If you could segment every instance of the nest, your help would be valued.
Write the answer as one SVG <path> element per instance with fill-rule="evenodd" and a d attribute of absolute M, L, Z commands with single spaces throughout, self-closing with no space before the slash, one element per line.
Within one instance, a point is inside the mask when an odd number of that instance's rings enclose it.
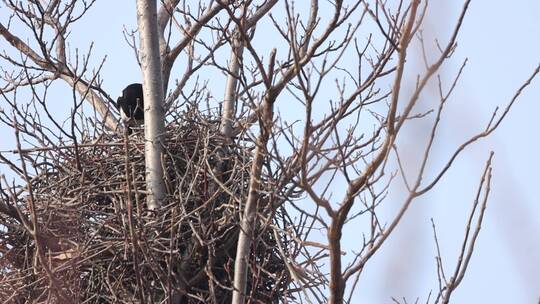
<path fill-rule="evenodd" d="M 195 111 L 178 122 L 168 125 L 163 162 L 166 173 L 165 181 L 168 194 L 164 205 L 155 212 L 148 212 L 145 203 L 144 143 L 139 131 L 125 138 L 120 135 L 106 135 L 96 144 L 65 147 L 48 151 L 42 163 L 34 164 L 38 173 L 31 182 L 33 194 L 18 195 L 20 209 L 23 214 L 32 214 L 27 200 L 32 199 L 39 225 L 40 255 L 34 237 L 25 229 L 16 215 L 1 218 L 4 228 L 0 235 L 0 297 L 14 303 L 24 303 L 29 299 L 39 302 L 62 302 L 61 294 L 68 297 L 75 302 L 100 303 L 229 303 L 231 299 L 234 263 L 242 206 L 247 197 L 252 143 L 244 141 L 244 145 L 228 144 L 218 134 L 215 123 Z M 247 294 L 252 303 L 274 303 L 292 297 L 287 288 L 291 281 L 282 248 L 286 251 L 292 242 L 284 233 L 277 233 L 275 227 L 291 226 L 283 210 L 264 203 L 268 198 L 261 195 L 255 235 L 250 257 Z M 262 193 L 269 193 L 273 189 L 263 189 Z"/>

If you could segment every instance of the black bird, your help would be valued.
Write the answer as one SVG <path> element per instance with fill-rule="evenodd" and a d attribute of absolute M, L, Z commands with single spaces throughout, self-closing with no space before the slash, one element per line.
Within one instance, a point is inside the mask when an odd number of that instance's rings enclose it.
<path fill-rule="evenodd" d="M 122 96 L 118 97 L 117 101 L 116 106 L 124 120 L 130 121 L 134 120 L 138 123 L 142 123 L 144 120 L 144 106 L 143 91 L 142 84 L 138 83 L 134 83 L 127 86 L 122 92 Z"/>

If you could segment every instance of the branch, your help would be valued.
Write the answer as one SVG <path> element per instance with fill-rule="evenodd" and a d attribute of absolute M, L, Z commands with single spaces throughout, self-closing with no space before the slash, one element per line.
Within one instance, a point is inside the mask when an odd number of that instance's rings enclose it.
<path fill-rule="evenodd" d="M 160 60 L 160 55 L 158 35 L 158 27 L 156 15 L 156 0 L 137 0 L 137 18 L 141 42 L 142 56 L 142 64 L 144 99 L 144 118 L 146 183 L 148 194 L 147 198 L 148 210 L 155 210 L 159 208 L 166 194 L 163 169 L 162 163 L 163 139 L 165 133 L 164 120 L 164 100 L 162 74 Z"/>

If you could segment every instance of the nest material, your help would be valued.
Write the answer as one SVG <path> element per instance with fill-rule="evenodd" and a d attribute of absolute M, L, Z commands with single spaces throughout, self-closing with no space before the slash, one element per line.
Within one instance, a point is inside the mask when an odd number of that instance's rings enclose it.
<path fill-rule="evenodd" d="M 0 296 L 14 303 L 23 303 L 30 299 L 36 302 L 59 302 L 57 288 L 76 302 L 93 303 L 229 303 L 231 298 L 234 262 L 242 205 L 247 196 L 249 178 L 250 154 L 245 148 L 234 144 L 226 144 L 216 131 L 216 125 L 199 114 L 184 118 L 182 123 L 168 125 L 164 161 L 168 194 L 164 206 L 156 212 L 147 211 L 145 203 L 144 145 L 141 132 L 130 135 L 127 140 L 118 135 L 111 135 L 101 141 L 105 144 L 58 150 L 53 153 L 58 158 L 38 166 L 40 174 L 32 181 L 33 198 L 39 223 L 39 238 L 50 269 L 44 269 L 39 262 L 34 239 L 15 219 L 1 218 L 6 229 L 1 233 Z M 259 217 L 250 258 L 248 295 L 253 303 L 273 303 L 288 297 L 287 288 L 291 279 L 277 245 L 286 247 L 289 241 L 270 227 L 292 224 L 276 220 L 276 211 L 260 205 Z M 266 201 L 262 194 L 260 202 Z M 30 210 L 21 210 L 28 215 Z"/>

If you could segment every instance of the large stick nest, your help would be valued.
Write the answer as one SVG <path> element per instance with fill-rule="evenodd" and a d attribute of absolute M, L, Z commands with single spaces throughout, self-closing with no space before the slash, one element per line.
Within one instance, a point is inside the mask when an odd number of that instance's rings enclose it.
<path fill-rule="evenodd" d="M 32 194 L 17 195 L 19 212 L 31 220 L 32 212 L 29 201 L 33 202 L 38 223 L 37 238 L 41 250 L 37 250 L 36 239 L 22 224 L 19 216 L 0 218 L 3 228 L 0 234 L 0 297 L 13 303 L 38 302 L 62 302 L 61 294 L 76 302 L 93 303 L 229 303 L 231 298 L 234 262 L 242 207 L 247 198 L 252 143 L 244 140 L 242 145 L 228 143 L 217 133 L 216 124 L 196 111 L 192 111 L 180 122 L 167 126 L 164 161 L 168 196 L 163 207 L 154 212 L 147 211 L 145 200 L 144 142 L 141 129 L 128 137 L 108 134 L 95 144 L 56 148 L 40 154 L 43 163 L 33 163 L 38 173 L 31 182 Z M 248 279 L 248 297 L 252 303 L 270 303 L 292 297 L 287 289 L 291 279 L 286 263 L 293 242 L 279 229 L 292 224 L 282 208 L 273 208 L 270 197 L 274 190 L 265 182 L 260 197 Z M 6 200 L 9 195 L 3 189 L 3 195 Z"/>

